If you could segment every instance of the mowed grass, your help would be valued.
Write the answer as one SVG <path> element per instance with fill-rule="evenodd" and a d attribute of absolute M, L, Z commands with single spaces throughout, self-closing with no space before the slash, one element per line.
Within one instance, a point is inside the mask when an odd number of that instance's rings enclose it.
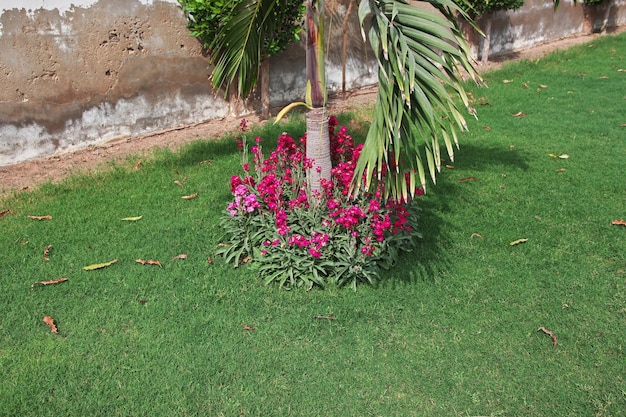
<path fill-rule="evenodd" d="M 626 35 L 610 36 L 536 61 L 515 63 L 485 75 L 489 88 L 471 88 L 479 119 L 470 121 L 470 133 L 461 136 L 461 149 L 423 199 L 419 248 L 406 256 L 374 287 L 289 292 L 264 286 L 247 265 L 234 269 L 212 255 L 221 239 L 219 221 L 230 198 L 228 177 L 239 172 L 239 157 L 232 139 L 198 142 L 175 154 L 163 150 L 150 157 L 134 157 L 94 173 L 3 200 L 0 209 L 13 211 L 0 219 L 0 416 L 114 416 L 118 415 L 279 416 L 622 416 L 626 408 L 626 226 L 611 225 L 611 220 L 626 219 L 626 89 Z M 305 130 L 301 118 L 287 124 L 260 129 L 267 149 L 283 129 L 297 137 Z M 368 115 L 345 112 L 339 121 L 363 133 Z M 118 259 L 108 268 L 85 272 L 83 266 Z M 56 285 L 31 287 L 32 283 L 62 277 L 70 280 Z M 45 315 L 55 318 L 60 334 L 53 334 L 42 320 Z M 159 260 L 164 267 L 135 263 L 137 258 Z M 52 215 L 52 220 L 32 221 L 26 215 Z M 539 327 L 553 331 L 558 341 L 557 347 Z M 144 216 L 137 222 L 120 221 L 130 216 Z M 529 241 L 513 246 L 508 243 L 523 238 Z M 47 262 L 42 252 L 52 244 Z M 180 198 L 198 192 L 194 200 Z M 188 258 L 171 260 L 181 253 Z"/>

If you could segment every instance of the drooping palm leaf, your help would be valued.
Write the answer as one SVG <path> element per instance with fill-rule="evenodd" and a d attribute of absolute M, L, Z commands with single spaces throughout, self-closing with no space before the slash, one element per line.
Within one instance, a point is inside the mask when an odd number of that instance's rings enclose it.
<path fill-rule="evenodd" d="M 426 187 L 426 166 L 432 180 L 436 181 L 436 172 L 440 170 L 440 141 L 442 138 L 449 156 L 453 160 L 453 142 L 457 145 L 457 131 L 466 129 L 465 121 L 459 108 L 458 97 L 468 109 L 469 103 L 463 87 L 463 78 L 458 69 L 476 80 L 480 79 L 470 60 L 470 50 L 456 22 L 455 12 L 468 17 L 450 0 L 434 0 L 428 1 L 437 11 L 410 5 L 406 0 L 360 0 L 359 15 L 362 27 L 370 27 L 367 35 L 378 62 L 379 88 L 375 113 L 365 144 L 356 168 L 353 191 L 357 193 L 362 184 L 360 180 L 365 173 L 367 189 L 384 178 L 387 197 L 406 200 L 419 187 Z M 389 171 L 389 175 L 383 176 L 383 171 Z M 424 165 L 423 156 L 427 159 Z"/>
<path fill-rule="evenodd" d="M 271 39 L 273 33 L 279 33 L 282 29 L 280 20 L 275 19 L 274 9 L 278 7 L 287 7 L 287 0 L 244 0 L 235 5 L 231 18 L 221 26 L 211 49 L 211 63 L 215 65 L 212 75 L 212 84 L 215 89 L 223 88 L 227 91 L 229 86 L 236 80 L 238 81 L 238 94 L 247 97 L 257 83 L 259 63 L 266 48 L 267 39 Z"/>

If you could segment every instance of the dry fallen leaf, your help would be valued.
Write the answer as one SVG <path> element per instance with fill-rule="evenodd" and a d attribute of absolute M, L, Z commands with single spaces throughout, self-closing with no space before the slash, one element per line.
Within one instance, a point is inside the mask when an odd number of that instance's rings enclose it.
<path fill-rule="evenodd" d="M 189 256 L 186 254 L 180 254 L 176 256 L 171 259 L 172 261 L 174 260 L 181 259 L 185 259 Z"/>
<path fill-rule="evenodd" d="M 312 318 L 319 319 L 332 320 L 336 320 L 336 317 L 334 316 L 320 315 L 316 315 Z"/>
<path fill-rule="evenodd" d="M 610 223 L 613 225 L 621 225 L 626 226 L 626 221 L 624 220 L 614 220 Z"/>
<path fill-rule="evenodd" d="M 225 247 L 229 246 L 228 244 L 224 243 L 220 243 L 216 246 L 221 247 Z"/>
<path fill-rule="evenodd" d="M 512 144 L 510 145 L 509 146 L 509 151 L 513 151 L 515 147 L 516 146 Z"/>
<path fill-rule="evenodd" d="M 52 218 L 52 216 L 51 215 L 37 216 L 27 215 L 27 219 L 28 218 L 35 220 L 51 220 Z"/>
<path fill-rule="evenodd" d="M 43 319 L 43 322 L 48 325 L 53 333 L 58 334 L 58 329 L 53 318 L 49 316 L 45 316 Z"/>
<path fill-rule="evenodd" d="M 570 156 L 567 154 L 562 154 L 558 156 L 558 158 L 563 159 L 568 159 Z"/>
<path fill-rule="evenodd" d="M 43 286 L 56 284 L 68 281 L 68 278 L 57 278 L 59 279 L 55 279 L 46 281 L 36 282 L 31 285 L 31 290 L 33 289 L 35 285 L 41 285 Z"/>
<path fill-rule="evenodd" d="M 543 219 L 538 215 L 535 215 L 534 218 L 535 220 L 540 221 Z"/>
<path fill-rule="evenodd" d="M 188 200 L 195 199 L 198 195 L 197 191 L 196 193 L 189 195 L 180 197 L 182 198 L 180 199 Z"/>
<path fill-rule="evenodd" d="M 1 218 L 10 213 L 11 213 L 11 210 L 7 209 L 0 211 L 0 218 Z"/>
<path fill-rule="evenodd" d="M 522 83 L 522 84 L 524 88 L 528 89 L 529 87 L 529 85 L 525 82 Z"/>
<path fill-rule="evenodd" d="M 83 270 L 85 270 L 89 271 L 104 268 L 109 266 L 119 261 L 118 259 L 114 259 L 114 260 L 107 262 L 103 263 L 93 264 L 83 267 Z"/>
<path fill-rule="evenodd" d="M 129 217 L 123 218 L 120 220 L 125 221 L 138 221 L 142 219 L 143 218 L 142 214 L 141 216 Z"/>
<path fill-rule="evenodd" d="M 477 233 L 472 233 L 470 237 L 471 239 L 475 237 L 482 239 L 483 239 L 483 236 Z"/>
<path fill-rule="evenodd" d="M 475 177 L 468 177 L 460 179 L 456 182 L 462 183 L 472 181 L 477 181 L 479 180 Z"/>
<path fill-rule="evenodd" d="M 162 264 L 157 260 L 148 260 L 136 259 L 137 264 L 138 263 L 140 263 L 143 265 L 157 265 L 162 268 Z"/>
<path fill-rule="evenodd" d="M 52 245 L 47 245 L 44 250 L 43 255 L 43 257 L 45 261 L 49 261 L 49 257 L 50 251 L 52 247 Z"/>
<path fill-rule="evenodd" d="M 212 162 L 211 160 L 203 160 L 205 161 L 201 161 L 196 164 L 200 165 L 203 165 L 208 164 Z"/>
<path fill-rule="evenodd" d="M 487 131 L 491 131 L 492 129 L 490 126 L 486 125 L 482 127 Z"/>
<path fill-rule="evenodd" d="M 540 84 L 540 88 L 546 89 L 547 87 L 548 89 L 548 86 L 544 84 Z"/>
<path fill-rule="evenodd" d="M 445 168 L 450 169 L 455 169 L 455 167 L 451 165 L 445 165 Z"/>
<path fill-rule="evenodd" d="M 213 261 L 211 257 L 209 255 L 207 258 L 207 262 L 209 265 L 214 263 L 213 262 Z"/>
<path fill-rule="evenodd" d="M 174 180 L 174 184 L 178 185 L 179 187 L 184 188 L 184 184 L 178 180 Z"/>
<path fill-rule="evenodd" d="M 140 160 L 138 160 L 135 165 L 134 168 L 136 170 L 140 169 L 142 166 L 142 161 Z"/>
<path fill-rule="evenodd" d="M 526 238 L 520 238 L 522 239 L 518 239 L 509 243 L 510 246 L 514 246 L 519 244 L 527 242 L 530 239 Z"/>
<path fill-rule="evenodd" d="M 544 327 L 539 327 L 537 331 L 541 331 L 547 334 L 552 338 L 553 342 L 553 347 L 556 347 L 557 345 L 557 339 L 553 332 L 549 330 Z"/>
<path fill-rule="evenodd" d="M 257 330 L 253 327 L 251 327 L 245 324 L 244 323 L 243 330 L 250 331 L 252 331 Z"/>
<path fill-rule="evenodd" d="M 527 116 L 527 114 L 521 111 L 514 114 L 511 114 L 512 117 L 520 117 Z"/>
<path fill-rule="evenodd" d="M 504 82 L 503 83 L 507 84 L 505 83 L 511 83 L 514 81 L 506 79 L 502 81 Z"/>
<path fill-rule="evenodd" d="M 557 173 L 561 173 L 566 171 L 566 169 L 564 168 L 560 168 L 556 170 Z"/>

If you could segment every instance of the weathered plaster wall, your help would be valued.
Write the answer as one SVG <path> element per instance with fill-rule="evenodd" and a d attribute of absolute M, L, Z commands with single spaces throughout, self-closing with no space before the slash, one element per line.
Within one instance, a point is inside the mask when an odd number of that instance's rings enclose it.
<path fill-rule="evenodd" d="M 232 112 L 228 103 L 211 89 L 209 80 L 210 66 L 198 42 L 189 36 L 185 18 L 176 0 L 20 0 L 16 2 L 0 0 L 0 166 L 124 136 L 134 136 L 224 117 Z M 573 6 L 571 0 L 562 1 L 558 12 L 552 12 L 552 1 L 527 0 L 527 5 L 518 12 L 497 13 L 493 29 L 492 52 L 497 54 L 584 32 L 582 6 Z M 272 106 L 277 106 L 302 98 L 305 90 L 304 47 L 300 42 L 272 60 L 270 81 Z M 361 38 L 356 8 L 352 9 L 347 32 L 346 85 L 347 90 L 377 83 L 376 66 L 371 52 Z M 340 91 L 342 84 L 342 26 L 350 0 L 327 0 L 327 79 L 331 91 Z M 609 0 L 605 14 L 593 25 L 608 28 L 626 24 L 626 0 Z M 258 111 L 259 101 L 252 97 L 241 112 Z"/>
<path fill-rule="evenodd" d="M 489 56 L 495 56 L 523 49 L 547 42 L 571 36 L 593 32 L 610 31 L 615 28 L 626 24 L 626 0 L 606 0 L 603 4 L 591 8 L 582 5 L 582 0 L 576 6 L 572 0 L 561 1 L 558 9 L 554 11 L 554 3 L 550 0 L 525 0 L 524 6 L 516 11 L 498 11 L 492 17 L 492 27 Z M 473 35 L 473 49 L 477 58 L 482 48 L 483 38 Z M 479 24 L 484 28 L 484 21 L 479 20 Z"/>
<path fill-rule="evenodd" d="M 0 22 L 0 166 L 74 147 L 84 146 L 123 135 L 137 135 L 183 124 L 225 116 L 229 108 L 222 100 L 215 98 L 207 82 L 209 67 L 197 42 L 188 36 L 185 19 L 175 2 L 136 0 L 62 1 L 22 1 L 19 7 L 3 9 Z"/>

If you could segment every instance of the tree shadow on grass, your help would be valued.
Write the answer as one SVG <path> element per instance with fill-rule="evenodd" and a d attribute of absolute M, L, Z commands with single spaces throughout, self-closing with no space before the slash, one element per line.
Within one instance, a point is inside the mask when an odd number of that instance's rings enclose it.
<path fill-rule="evenodd" d="M 444 277 L 455 260 L 452 253 L 454 245 L 452 231 L 459 227 L 449 221 L 445 213 L 462 210 L 463 195 L 468 193 L 467 187 L 458 181 L 478 173 L 495 172 L 498 176 L 503 170 L 518 169 L 526 171 L 529 167 L 522 153 L 504 148 L 487 145 L 469 144 L 461 147 L 457 160 L 463 167 L 462 171 L 447 170 L 439 176 L 436 185 L 429 184 L 428 195 L 419 198 L 418 202 L 421 209 L 418 220 L 418 232 L 424 237 L 416 239 L 416 247 L 410 252 L 401 254 L 399 261 L 390 271 L 382 271 L 380 285 L 389 285 L 394 286 L 399 283 L 413 283 L 417 281 L 429 280 L 435 283 Z"/>

